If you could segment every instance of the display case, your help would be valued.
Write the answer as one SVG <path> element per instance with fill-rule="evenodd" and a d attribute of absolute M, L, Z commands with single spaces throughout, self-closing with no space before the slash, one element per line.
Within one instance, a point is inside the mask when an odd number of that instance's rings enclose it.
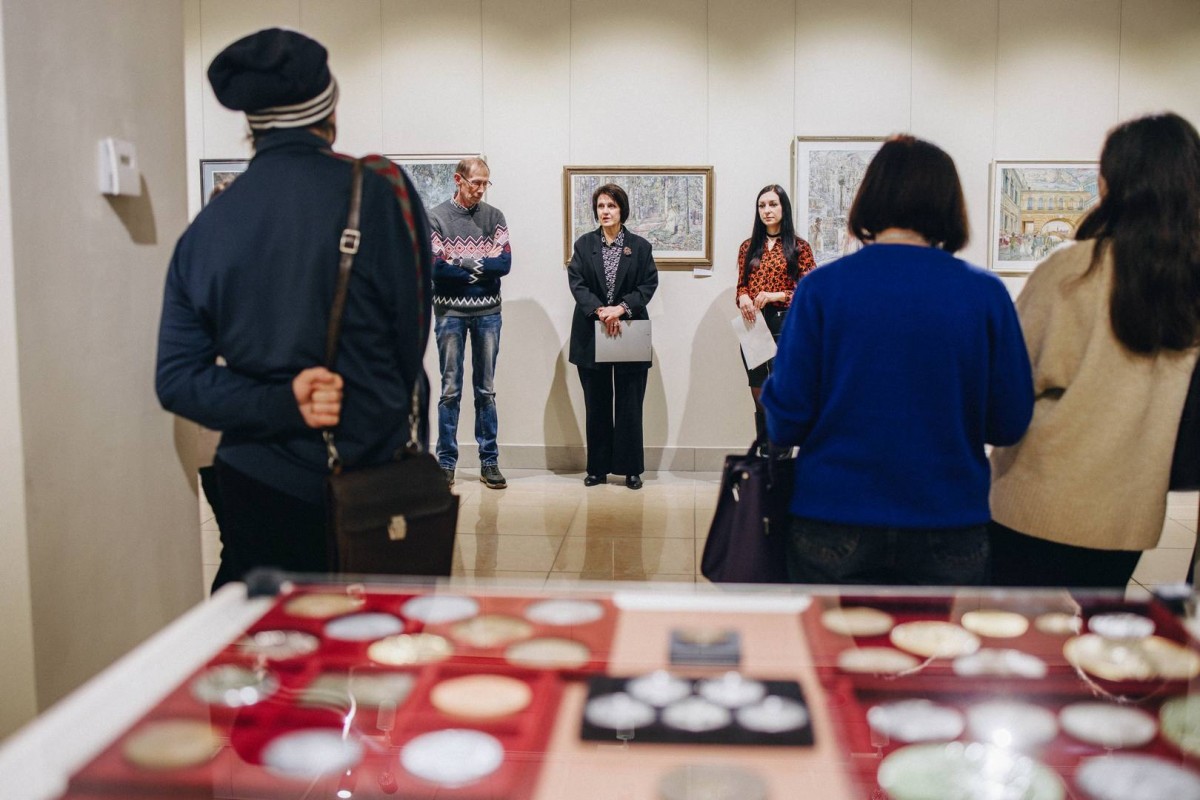
<path fill-rule="evenodd" d="M 254 598 L 239 583 L 225 588 L 0 747 L 0 784 L 20 798 L 389 798 L 455 800 L 550 800 L 819 798 L 1145 800 L 1200 798 L 1200 700 L 1188 692 L 1200 669 L 1200 652 L 1179 616 L 1156 599 L 1129 603 L 1117 595 L 1037 591 L 914 592 L 657 584 L 526 586 L 520 584 L 328 580 L 299 575 L 256 580 Z"/>

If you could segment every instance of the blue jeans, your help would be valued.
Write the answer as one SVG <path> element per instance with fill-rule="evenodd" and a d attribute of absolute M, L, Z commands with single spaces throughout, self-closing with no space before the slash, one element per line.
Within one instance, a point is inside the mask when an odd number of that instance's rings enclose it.
<path fill-rule="evenodd" d="M 947 529 L 879 528 L 837 524 L 793 516 L 790 546 L 788 550 L 788 571 L 791 582 L 810 584 L 858 584 L 951 586 L 984 585 L 988 578 L 990 549 L 986 525 Z"/>
<path fill-rule="evenodd" d="M 441 395 L 438 406 L 438 435 L 436 454 L 440 467 L 454 469 L 458 459 L 457 433 L 463 378 L 463 366 L 466 341 L 469 335 L 472 357 L 472 377 L 475 413 L 475 437 L 479 446 L 480 466 L 491 466 L 498 464 L 497 429 L 498 424 L 495 403 L 494 376 L 501 330 L 501 314 L 497 312 L 486 316 L 468 317 L 439 316 L 435 317 L 435 335 L 438 347 L 441 376 Z"/>

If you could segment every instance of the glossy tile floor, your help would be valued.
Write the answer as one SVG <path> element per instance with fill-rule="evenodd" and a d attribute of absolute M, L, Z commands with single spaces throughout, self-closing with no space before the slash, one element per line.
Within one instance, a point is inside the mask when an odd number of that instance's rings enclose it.
<path fill-rule="evenodd" d="M 479 483 L 477 470 L 461 469 L 453 490 L 462 498 L 453 573 L 457 577 L 509 578 L 537 582 L 580 579 L 689 582 L 706 580 L 699 574 L 700 555 L 715 510 L 719 481 L 718 473 L 646 473 L 644 489 L 632 492 L 614 477 L 609 485 L 584 488 L 581 473 L 553 473 L 542 470 L 505 470 L 508 489 L 490 490 Z M 1195 540 L 1200 493 L 1171 493 L 1160 547 L 1145 553 L 1130 585 L 1130 595 L 1136 595 L 1155 585 L 1180 581 L 1185 577 Z M 205 586 L 210 584 L 218 564 L 220 548 L 215 518 L 202 498 L 201 509 Z"/>

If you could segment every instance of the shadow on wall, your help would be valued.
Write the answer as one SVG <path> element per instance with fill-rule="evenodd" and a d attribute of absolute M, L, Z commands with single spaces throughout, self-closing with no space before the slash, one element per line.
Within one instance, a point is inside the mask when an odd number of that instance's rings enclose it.
<path fill-rule="evenodd" d="M 157 234 L 150 192 L 145 177 L 140 176 L 140 196 L 104 196 L 126 229 L 133 243 L 141 245 L 157 245 Z"/>

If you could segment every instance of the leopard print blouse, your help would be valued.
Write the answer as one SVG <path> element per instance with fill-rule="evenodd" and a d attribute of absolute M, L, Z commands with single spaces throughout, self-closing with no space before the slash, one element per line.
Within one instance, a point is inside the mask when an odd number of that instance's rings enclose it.
<path fill-rule="evenodd" d="M 786 297 L 783 302 L 767 304 L 779 308 L 787 308 L 791 302 L 796 283 L 787 276 L 787 268 L 782 246 L 778 244 L 769 250 L 765 249 L 760 263 L 750 275 L 748 283 L 742 281 L 742 275 L 751 240 L 747 239 L 740 247 L 737 261 L 738 271 L 738 280 L 735 304 L 739 303 L 742 295 L 748 295 L 752 298 L 761 292 L 786 292 Z M 803 239 L 797 237 L 798 261 L 799 273 L 801 278 L 817 266 L 810 245 Z"/>

